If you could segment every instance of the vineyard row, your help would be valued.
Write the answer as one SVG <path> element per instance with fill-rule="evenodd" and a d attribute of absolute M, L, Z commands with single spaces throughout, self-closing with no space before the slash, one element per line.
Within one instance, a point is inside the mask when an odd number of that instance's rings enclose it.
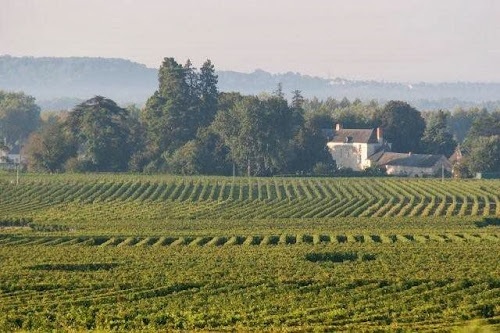
<path fill-rule="evenodd" d="M 85 246 L 116 247 L 131 246 L 142 247 L 181 246 L 219 246 L 242 245 L 291 245 L 295 244 L 362 243 L 382 243 L 386 244 L 415 242 L 419 243 L 432 242 L 478 242 L 485 241 L 500 242 L 500 237 L 495 234 L 478 234 L 462 233 L 458 234 L 445 233 L 441 234 L 414 235 L 402 234 L 376 235 L 338 235 L 316 234 L 312 235 L 306 234 L 293 235 L 285 234 L 281 235 L 255 236 L 211 237 L 106 237 L 102 236 L 96 237 L 42 237 L 10 236 L 4 235 L 0 237 L 0 246 L 42 245 L 47 246 Z"/>

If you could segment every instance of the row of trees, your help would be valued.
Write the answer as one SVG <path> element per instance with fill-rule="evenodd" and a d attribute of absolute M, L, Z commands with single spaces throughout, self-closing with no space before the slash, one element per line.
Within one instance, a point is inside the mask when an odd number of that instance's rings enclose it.
<path fill-rule="evenodd" d="M 6 144 L 12 146 L 23 141 L 32 133 L 26 144 L 25 151 L 32 169 L 54 172 L 63 171 L 106 171 L 165 172 L 180 174 L 216 174 L 227 175 L 233 173 L 255 175 L 310 173 L 324 173 L 333 168 L 325 145 L 326 139 L 321 129 L 333 127 L 335 123 L 341 123 L 347 128 L 364 128 L 383 127 L 386 139 L 391 142 L 394 151 L 451 155 L 460 141 L 467 158 L 462 166 L 467 172 L 484 171 L 500 171 L 500 164 L 490 152 L 498 151 L 498 136 L 500 132 L 500 112 L 489 113 L 483 110 L 458 111 L 453 113 L 445 111 L 421 113 L 405 102 L 393 101 L 381 105 L 374 101 L 367 103 L 356 100 L 304 100 L 299 91 L 294 91 L 290 102 L 286 100 L 280 84 L 273 93 L 256 96 L 244 96 L 238 93 L 219 93 L 214 66 L 208 59 L 198 71 L 189 61 L 183 66 L 171 58 L 165 58 L 159 71 L 159 86 L 141 111 L 133 106 L 122 108 L 110 99 L 97 96 L 78 105 L 71 112 L 50 118 L 40 127 L 40 111 L 31 97 L 22 94 L 0 93 L 0 132 Z"/>
<path fill-rule="evenodd" d="M 165 58 L 159 72 L 159 88 L 148 100 L 143 110 L 138 110 L 134 107 L 122 108 L 111 100 L 98 96 L 81 103 L 65 116 L 52 118 L 42 128 L 30 137 L 25 150 L 29 156 L 30 168 L 49 171 L 110 171 L 169 172 L 179 174 L 230 174 L 269 175 L 279 173 L 311 172 L 316 164 L 328 165 L 331 161 L 325 148 L 325 139 L 320 129 L 305 119 L 302 105 L 304 101 L 299 91 L 294 92 L 293 102 L 288 104 L 280 86 L 271 96 L 244 96 L 238 93 L 219 93 L 214 66 L 208 61 L 197 71 L 189 61 L 182 66 L 172 58 Z"/>

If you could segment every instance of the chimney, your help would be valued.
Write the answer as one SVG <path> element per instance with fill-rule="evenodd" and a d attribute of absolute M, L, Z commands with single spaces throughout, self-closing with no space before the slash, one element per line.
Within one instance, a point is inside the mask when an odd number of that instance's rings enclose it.
<path fill-rule="evenodd" d="M 342 128 L 342 124 L 341 123 L 337 123 L 335 129 L 337 131 L 341 130 Z"/>
<path fill-rule="evenodd" d="M 379 126 L 376 130 L 377 139 L 379 143 L 383 143 L 383 129 L 380 127 Z"/>

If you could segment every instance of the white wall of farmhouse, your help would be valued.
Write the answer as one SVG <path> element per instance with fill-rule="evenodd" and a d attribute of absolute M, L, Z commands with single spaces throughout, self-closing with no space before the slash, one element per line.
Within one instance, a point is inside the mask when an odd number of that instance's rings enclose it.
<path fill-rule="evenodd" d="M 327 145 L 330 153 L 338 168 L 349 168 L 356 171 L 360 171 L 372 165 L 368 157 L 375 153 L 378 148 L 380 148 L 381 144 L 361 143 L 348 143 L 328 142 Z"/>

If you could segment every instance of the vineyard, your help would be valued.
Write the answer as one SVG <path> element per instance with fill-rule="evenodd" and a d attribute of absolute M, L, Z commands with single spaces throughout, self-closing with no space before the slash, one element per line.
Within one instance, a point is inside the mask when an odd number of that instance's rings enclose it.
<path fill-rule="evenodd" d="M 191 330 L 292 331 L 453 331 L 457 329 L 491 332 L 500 330 L 500 181 L 375 178 L 259 178 L 191 177 L 98 174 L 82 175 L 25 175 L 17 186 L 9 173 L 0 176 L 0 331 L 138 330 L 151 331 Z"/>
<path fill-rule="evenodd" d="M 500 181 L 453 181 L 386 179 L 316 179 L 264 178 L 260 179 L 224 178 L 220 177 L 204 178 L 105 176 L 86 179 L 76 176 L 48 176 L 28 179 L 20 186 L 13 186 L 0 177 L 0 206 L 4 215 L 31 215 L 54 208 L 50 214 L 62 207 L 78 206 L 79 215 L 93 215 L 98 207 L 104 207 L 112 215 L 126 207 L 138 214 L 146 214 L 151 218 L 188 219 L 235 219 L 363 217 L 466 216 L 500 216 Z"/>

